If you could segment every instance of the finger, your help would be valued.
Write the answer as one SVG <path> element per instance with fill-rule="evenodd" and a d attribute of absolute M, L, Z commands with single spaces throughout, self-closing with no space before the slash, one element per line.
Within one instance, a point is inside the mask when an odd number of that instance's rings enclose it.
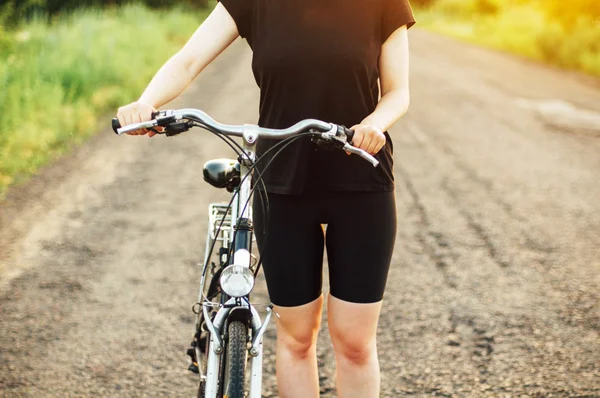
<path fill-rule="evenodd" d="M 131 124 L 132 124 L 132 115 L 128 113 L 127 112 L 124 116 L 124 124 L 123 122 L 122 126 L 127 126 Z"/>
<path fill-rule="evenodd" d="M 371 150 L 371 154 L 377 154 L 385 144 L 386 143 L 386 139 L 384 135 L 382 134 L 377 133 L 373 141 L 373 148 L 369 149 Z"/>
<path fill-rule="evenodd" d="M 374 137 L 375 139 L 373 132 L 367 129 L 366 129 L 364 130 L 363 131 L 363 139 L 360 145 L 360 149 L 364 150 L 368 152 L 370 147 L 374 147 Z"/>
<path fill-rule="evenodd" d="M 360 144 L 353 145 L 360 149 L 365 150 L 365 146 L 368 145 L 368 138 L 364 135 L 361 137 Z"/>
<path fill-rule="evenodd" d="M 365 145 L 366 148 L 365 151 L 372 155 L 378 144 L 378 138 L 373 135 L 375 134 L 371 134 L 369 138 L 370 138 L 368 145 Z"/>
<path fill-rule="evenodd" d="M 148 136 L 151 137 L 152 137 L 158 134 L 164 133 L 165 128 L 160 126 L 156 126 L 152 129 L 148 129 Z"/>
<path fill-rule="evenodd" d="M 356 131 L 355 129 L 355 133 L 352 140 L 352 145 L 355 147 L 363 149 L 362 148 L 362 147 L 365 136 L 362 130 L 361 129 L 357 129 Z"/>
<path fill-rule="evenodd" d="M 375 142 L 374 144 L 372 143 L 367 150 L 367 152 L 371 155 L 375 155 L 377 152 L 377 145 Z"/>
<path fill-rule="evenodd" d="M 138 124 L 142 122 L 142 116 L 140 112 L 136 112 L 133 116 L 132 120 L 134 121 L 132 122 Z M 144 129 L 138 129 L 140 130 L 136 130 L 136 134 L 139 135 L 144 135 L 148 132 Z"/>
<path fill-rule="evenodd" d="M 381 140 L 377 145 L 373 153 L 373 155 L 374 155 L 380 152 L 381 150 L 385 145 L 386 141 L 385 140 Z"/>
<path fill-rule="evenodd" d="M 132 124 L 132 118 L 131 114 L 126 114 L 124 117 L 124 123 L 122 123 L 123 128 L 124 127 Z M 137 132 L 135 131 L 131 131 L 126 134 L 130 135 L 137 135 Z"/>
<path fill-rule="evenodd" d="M 151 131 L 143 127 L 143 129 L 137 130 L 139 131 L 139 135 L 145 135 L 149 133 Z M 139 117 L 139 123 L 141 123 L 145 121 L 143 118 L 143 116 L 140 112 Z"/>
<path fill-rule="evenodd" d="M 360 125 L 355 125 L 349 128 L 349 130 L 350 130 L 354 133 L 352 139 L 350 139 L 349 138 L 348 143 L 354 146 L 356 141 L 356 135 L 358 128 L 359 130 Z"/>
<path fill-rule="evenodd" d="M 141 116 L 140 112 L 136 112 L 132 114 L 132 123 L 141 123 Z"/>
<path fill-rule="evenodd" d="M 126 123 L 125 119 L 122 114 L 120 115 L 118 114 L 117 118 L 118 118 L 120 126 L 125 126 L 126 124 Z"/>

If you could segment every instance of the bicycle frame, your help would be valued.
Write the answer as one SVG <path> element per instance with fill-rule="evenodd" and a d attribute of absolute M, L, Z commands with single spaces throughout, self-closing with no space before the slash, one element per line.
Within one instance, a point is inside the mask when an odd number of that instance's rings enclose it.
<path fill-rule="evenodd" d="M 162 111 L 154 114 L 152 120 L 122 127 L 116 117 L 112 121 L 112 127 L 115 133 L 120 135 L 141 129 L 153 129 L 158 126 L 165 127 L 164 133 L 169 137 L 189 130 L 193 126 L 203 127 L 211 132 L 243 138 L 243 153 L 239 159 L 241 180 L 236 192 L 237 200 L 233 202 L 226 231 L 221 230 L 222 237 L 217 236 L 215 227 L 219 217 L 224 217 L 227 221 L 228 205 L 210 204 L 209 211 L 211 229 L 207 237 L 207 244 L 198 300 L 196 306 L 200 305 L 201 311 L 197 311 L 195 340 L 192 344 L 197 363 L 191 365 L 189 369 L 201 375 L 201 382 L 205 381 L 205 398 L 215 398 L 218 391 L 219 368 L 226 348 L 221 338 L 230 321 L 243 321 L 252 332 L 252 343 L 248 353 L 252 358 L 250 378 L 250 398 L 260 398 L 262 387 L 262 338 L 272 314 L 271 306 L 267 310 L 267 316 L 263 324 L 256 309 L 249 303 L 248 296 L 226 300 L 227 295 L 223 292 L 221 302 L 217 304 L 204 299 L 204 289 L 208 267 L 210 263 L 211 249 L 217 240 L 222 240 L 227 248 L 233 252 L 232 256 L 226 257 L 227 264 L 220 258 L 219 265 L 234 265 L 251 268 L 252 230 L 252 215 L 251 208 L 248 204 L 251 192 L 251 181 L 247 176 L 255 159 L 254 148 L 259 136 L 283 140 L 304 132 L 309 132 L 318 136 L 320 140 L 349 153 L 359 155 L 377 168 L 379 162 L 376 158 L 365 151 L 350 144 L 354 132 L 344 126 L 313 119 L 305 119 L 286 129 L 263 128 L 256 125 L 227 125 L 216 122 L 205 113 L 196 109 Z M 201 362 L 202 356 L 199 342 L 203 320 L 206 324 L 210 338 L 205 376 Z M 213 320 L 208 312 L 214 307 L 220 307 Z"/>
<path fill-rule="evenodd" d="M 218 311 L 213 321 L 208 313 L 215 304 L 203 301 L 203 295 L 207 272 L 210 261 L 209 249 L 212 245 L 213 241 L 219 239 L 213 228 L 218 224 L 216 218 L 219 214 L 228 217 L 224 212 L 219 213 L 219 205 L 210 204 L 209 210 L 211 229 L 208 234 L 203 273 L 200 285 L 200 291 L 198 303 L 202 303 L 202 312 L 197 314 L 197 327 L 199 327 L 202 317 L 208 329 L 210 340 L 206 369 L 205 398 L 217 398 L 219 371 L 226 344 L 221 338 L 224 333 L 229 317 L 234 313 L 238 312 L 247 313 L 249 321 L 248 327 L 252 330 L 252 343 L 249 352 L 251 358 L 250 377 L 250 398 L 261 398 L 262 388 L 263 335 L 273 312 L 269 309 L 263 324 L 257 310 L 246 297 L 229 299 Z M 250 171 L 254 158 L 254 149 L 258 136 L 255 126 L 244 125 L 243 134 L 243 152 L 240 160 L 240 174 L 242 180 L 237 190 L 237 199 L 233 202 L 231 210 L 229 230 L 224 233 L 222 238 L 229 248 L 233 247 L 233 254 L 228 263 L 251 267 L 247 253 L 251 253 L 253 232 L 251 227 L 252 213 L 249 202 L 251 191 L 251 178 L 244 178 Z M 198 347 L 196 347 L 196 356 L 200 362 L 202 357 Z M 200 374 L 204 367 L 200 366 Z"/>

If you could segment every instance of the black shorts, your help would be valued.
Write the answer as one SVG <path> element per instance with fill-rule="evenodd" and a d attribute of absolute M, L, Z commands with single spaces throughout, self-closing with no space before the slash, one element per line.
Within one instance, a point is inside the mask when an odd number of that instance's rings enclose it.
<path fill-rule="evenodd" d="M 336 298 L 353 303 L 374 303 L 382 300 L 396 237 L 396 213 L 394 192 L 324 192 L 308 191 L 300 195 L 287 195 L 269 194 L 269 208 L 268 225 L 265 230 L 265 218 L 262 195 L 255 194 L 253 206 L 255 230 L 271 301 L 276 305 L 288 307 L 306 304 L 318 298 L 322 291 L 322 270 L 324 247 L 326 247 L 329 266 L 330 292 Z M 325 233 L 323 224 L 327 225 Z"/>

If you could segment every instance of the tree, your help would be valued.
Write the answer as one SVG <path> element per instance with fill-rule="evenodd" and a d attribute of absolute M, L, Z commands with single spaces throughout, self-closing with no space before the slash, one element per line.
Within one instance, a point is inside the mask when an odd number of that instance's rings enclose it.
<path fill-rule="evenodd" d="M 97 7 L 116 6 L 131 2 L 137 2 L 134 0 L 0 0 L 0 23 L 10 26 L 16 25 L 20 20 L 42 15 L 55 15 L 62 12 L 69 12 L 76 9 L 96 6 Z M 210 1 L 206 0 L 136 0 L 154 8 L 166 8 L 178 5 L 182 5 L 188 7 L 198 8 L 207 7 Z"/>

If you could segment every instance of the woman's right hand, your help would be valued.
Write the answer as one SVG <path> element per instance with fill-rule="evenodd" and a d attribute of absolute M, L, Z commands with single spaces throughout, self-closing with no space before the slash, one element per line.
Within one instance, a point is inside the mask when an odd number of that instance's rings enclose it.
<path fill-rule="evenodd" d="M 140 102 L 134 102 L 130 104 L 119 108 L 117 115 L 117 117 L 122 127 L 132 124 L 146 122 L 152 120 L 152 114 L 158 111 L 152 106 L 146 103 Z M 130 135 L 143 135 L 148 134 L 149 138 L 157 134 L 155 132 L 145 129 L 141 129 L 126 133 Z"/>

